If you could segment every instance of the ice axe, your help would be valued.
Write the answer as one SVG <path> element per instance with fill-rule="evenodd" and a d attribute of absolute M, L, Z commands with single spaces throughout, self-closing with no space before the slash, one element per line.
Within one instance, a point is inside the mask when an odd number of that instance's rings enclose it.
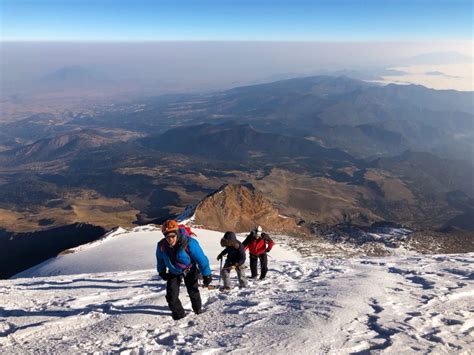
<path fill-rule="evenodd" d="M 220 288 L 221 280 L 222 265 L 223 261 L 221 257 L 220 262 L 219 276 L 218 279 L 218 285 Z"/>

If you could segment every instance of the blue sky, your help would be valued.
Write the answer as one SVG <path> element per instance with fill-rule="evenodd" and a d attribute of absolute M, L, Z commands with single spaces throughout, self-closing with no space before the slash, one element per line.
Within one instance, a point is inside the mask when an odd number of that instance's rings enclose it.
<path fill-rule="evenodd" d="M 313 41 L 374 41 L 397 40 L 442 40 L 451 39 L 472 40 L 473 0 L 345 0 L 303 1 L 221 0 L 217 1 L 201 0 L 154 0 L 49 0 L 1 0 L 1 35 L 3 40 L 104 41 L 203 40 Z"/>

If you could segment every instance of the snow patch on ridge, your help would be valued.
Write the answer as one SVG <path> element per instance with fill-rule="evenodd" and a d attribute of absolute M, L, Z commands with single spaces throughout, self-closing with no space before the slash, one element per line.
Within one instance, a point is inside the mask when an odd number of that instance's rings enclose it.
<path fill-rule="evenodd" d="M 195 221 L 195 213 L 196 205 L 190 205 L 185 208 L 185 210 L 177 217 L 177 221 L 182 224 L 188 225 L 192 225 Z"/>
<path fill-rule="evenodd" d="M 81 251 L 86 250 L 90 248 L 93 248 L 105 242 L 109 239 L 123 234 L 128 232 L 128 230 L 121 227 L 117 227 L 107 233 L 101 238 L 95 241 L 85 244 L 79 246 L 74 248 L 68 249 L 61 254 L 63 254 L 80 252 Z"/>

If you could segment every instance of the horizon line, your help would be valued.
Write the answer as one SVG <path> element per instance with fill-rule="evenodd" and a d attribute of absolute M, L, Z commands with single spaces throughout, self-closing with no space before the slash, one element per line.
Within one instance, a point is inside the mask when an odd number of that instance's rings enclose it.
<path fill-rule="evenodd" d="M 328 39 L 261 39 L 7 39 L 0 38 L 0 43 L 168 43 L 172 42 L 181 43 L 197 43 L 201 42 L 220 43 L 224 42 L 247 43 L 260 43 L 264 42 L 275 43 L 417 43 L 421 42 L 452 43 L 453 41 L 458 42 L 470 42 L 474 48 L 474 41 L 469 39 L 453 38 L 434 39 L 432 38 L 398 39 L 394 38 L 384 39 L 355 39 L 351 40 L 335 39 L 332 40 Z"/>

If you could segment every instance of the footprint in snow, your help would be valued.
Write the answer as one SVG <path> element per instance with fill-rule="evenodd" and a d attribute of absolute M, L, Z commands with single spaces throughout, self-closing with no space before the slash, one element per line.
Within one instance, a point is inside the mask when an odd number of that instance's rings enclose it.
<path fill-rule="evenodd" d="M 179 325 L 178 327 L 183 329 L 184 328 L 188 328 L 194 326 L 196 323 L 192 320 L 190 320 L 186 322 Z"/>
<path fill-rule="evenodd" d="M 463 321 L 455 319 L 443 318 L 442 317 L 441 322 L 448 326 L 463 325 L 464 323 Z"/>
<path fill-rule="evenodd" d="M 165 332 L 164 332 L 155 337 L 154 339 L 156 343 L 161 345 L 170 346 L 174 345 L 178 339 L 178 334 L 171 334 L 171 332 L 167 331 Z"/>
<path fill-rule="evenodd" d="M 6 336 L 14 331 L 16 328 L 12 323 L 1 321 L 0 324 L 0 336 Z"/>

